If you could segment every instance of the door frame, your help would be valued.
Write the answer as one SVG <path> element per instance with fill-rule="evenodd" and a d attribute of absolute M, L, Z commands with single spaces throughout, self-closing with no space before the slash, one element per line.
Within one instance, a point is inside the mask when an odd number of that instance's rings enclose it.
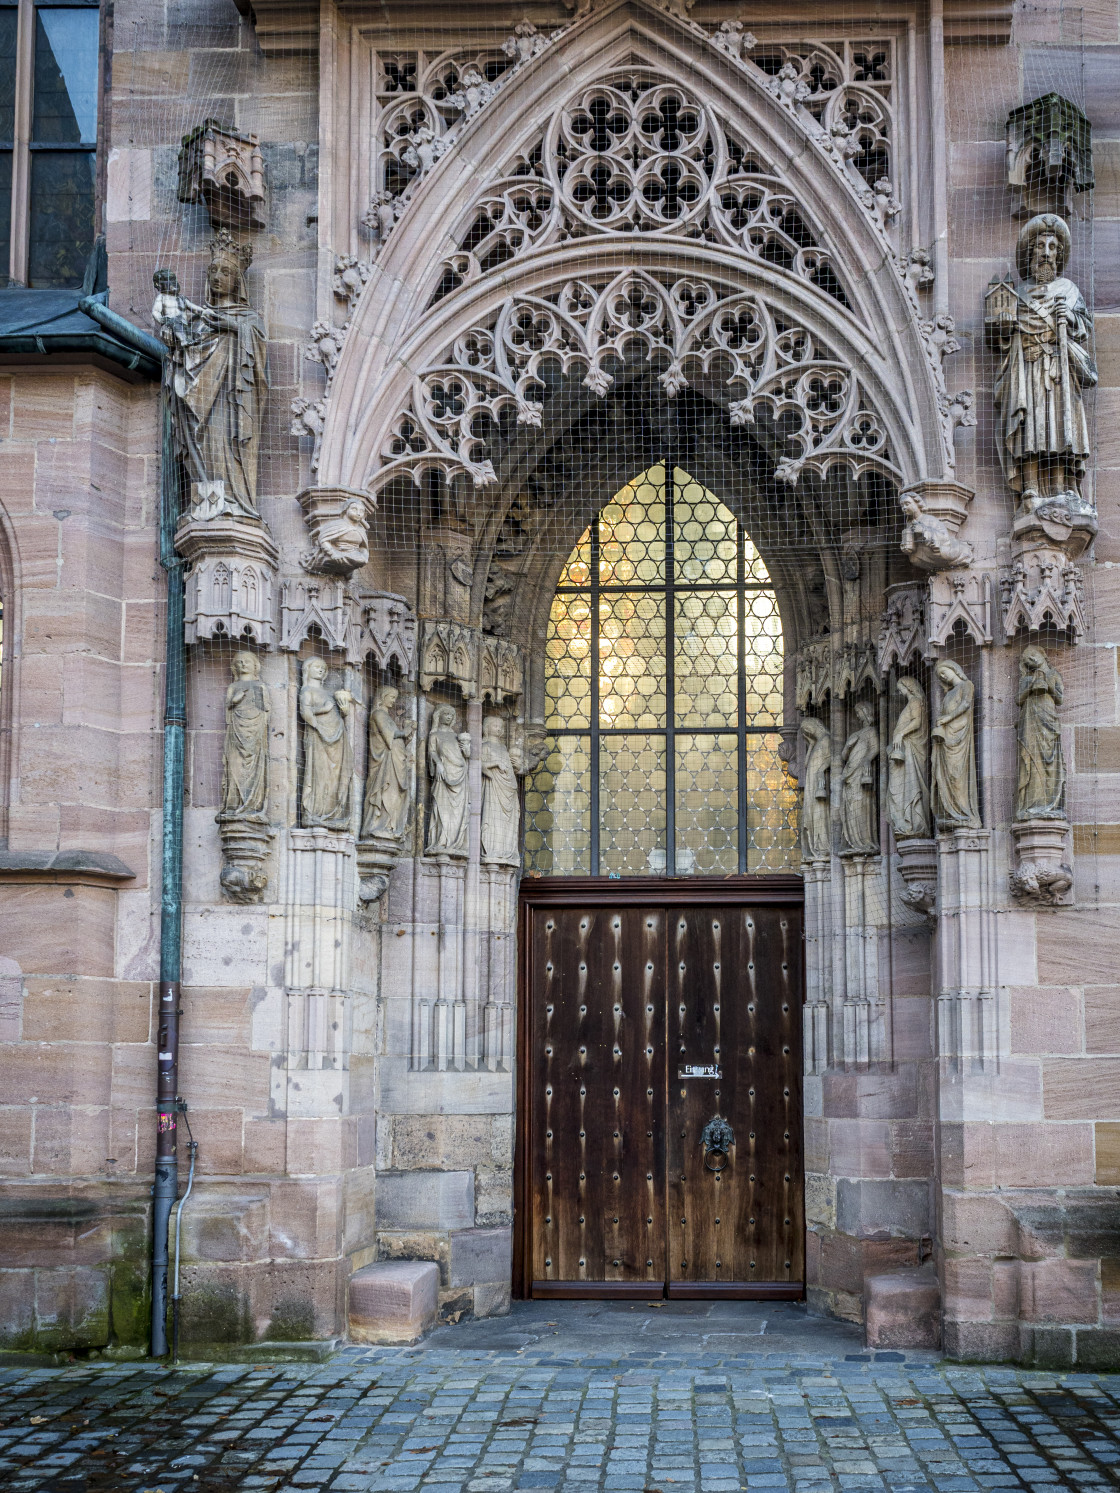
<path fill-rule="evenodd" d="M 529 1089 L 531 1028 L 529 999 L 532 986 L 530 915 L 540 907 L 669 906 L 719 905 L 724 906 L 780 905 L 804 908 L 804 882 L 800 874 L 754 874 L 719 877 L 524 877 L 520 883 L 517 922 L 517 972 L 515 1072 L 512 1294 L 515 1299 L 527 1299 L 530 1293 L 528 1200 L 531 1196 L 531 1158 L 528 1140 L 531 1100 Z M 604 1298 L 650 1298 L 650 1288 L 642 1282 L 627 1282 L 603 1292 Z M 711 1298 L 736 1294 L 735 1289 L 713 1287 L 686 1293 Z M 802 958 L 801 999 L 805 1001 L 805 962 Z M 790 1295 L 788 1286 L 778 1290 Z"/>

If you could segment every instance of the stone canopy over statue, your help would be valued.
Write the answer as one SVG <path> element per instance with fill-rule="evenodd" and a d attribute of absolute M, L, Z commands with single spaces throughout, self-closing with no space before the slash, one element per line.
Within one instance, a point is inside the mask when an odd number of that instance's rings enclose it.
<path fill-rule="evenodd" d="M 1033 516 L 1066 525 L 1095 528 L 1093 505 L 1081 492 L 1090 446 L 1083 392 L 1098 382 L 1090 348 L 1094 321 L 1078 288 L 1064 273 L 1071 253 L 1070 231 L 1060 216 L 1046 212 L 1030 219 L 1020 232 L 1015 259 L 1022 282 L 1017 289 L 1009 279 L 993 281 L 986 294 L 985 325 L 1002 358 L 994 388 L 1000 458 L 1007 481 L 1018 500 L 1018 523 Z"/>
<path fill-rule="evenodd" d="M 190 479 L 190 517 L 205 520 L 227 515 L 257 519 L 258 460 L 267 376 L 266 339 L 262 318 L 249 306 L 245 275 L 252 256 L 250 246 L 238 244 L 228 229 L 214 236 L 206 282 L 206 303 L 202 307 L 182 297 L 176 277 L 162 269 L 154 277 L 158 293 L 152 315 L 169 350 L 165 368 L 165 381 L 176 448 Z"/>

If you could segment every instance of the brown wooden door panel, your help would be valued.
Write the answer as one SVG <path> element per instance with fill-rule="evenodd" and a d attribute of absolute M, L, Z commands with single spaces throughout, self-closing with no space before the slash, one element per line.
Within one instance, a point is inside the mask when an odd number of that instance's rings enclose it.
<path fill-rule="evenodd" d="M 532 1018 L 531 1186 L 534 1224 L 530 1268 L 533 1281 L 583 1283 L 653 1282 L 659 1292 L 665 1278 L 664 1181 L 664 911 L 630 907 L 582 909 L 535 909 L 532 917 L 535 984 Z"/>
<path fill-rule="evenodd" d="M 791 909 L 717 907 L 676 909 L 670 915 L 670 1063 L 666 1125 L 669 1147 L 667 1156 L 670 1288 L 677 1283 L 801 1285 L 803 1273 L 802 1137 L 800 1079 L 800 922 Z M 702 1142 L 706 1126 L 722 1119 L 735 1137 L 725 1152 L 707 1151 Z"/>
<path fill-rule="evenodd" d="M 524 1092 L 522 1150 L 523 1279 L 534 1295 L 799 1295 L 804 1281 L 804 1240 L 801 1081 L 801 908 L 789 905 L 720 903 L 650 907 L 623 896 L 614 905 L 599 895 L 580 906 L 527 905 L 526 1028 L 521 1050 Z M 704 1153 L 704 1126 L 719 1115 L 735 1134 L 725 1156 Z"/>

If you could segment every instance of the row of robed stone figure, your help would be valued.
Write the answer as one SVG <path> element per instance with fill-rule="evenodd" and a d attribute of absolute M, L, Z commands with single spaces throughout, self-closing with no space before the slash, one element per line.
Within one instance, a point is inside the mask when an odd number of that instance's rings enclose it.
<path fill-rule="evenodd" d="M 975 687 L 958 663 L 941 659 L 934 668 L 942 694 L 932 730 L 924 686 L 913 674 L 898 677 L 897 688 L 904 701 L 888 747 L 886 813 L 896 840 L 928 838 L 934 830 L 980 829 L 975 743 Z M 1040 648 L 1031 645 L 1021 655 L 1018 695 L 1016 821 L 1064 819 L 1065 772 L 1059 713 L 1063 697 L 1063 681 Z M 839 761 L 840 852 L 875 854 L 880 850 L 877 790 L 880 740 L 876 706 L 868 700 L 855 703 L 856 727 L 844 742 Z M 801 728 L 806 740 L 801 850 L 806 860 L 826 860 L 832 849 L 831 807 L 832 741 L 827 723 L 807 716 Z"/>
<path fill-rule="evenodd" d="M 304 661 L 298 700 L 303 763 L 299 802 L 300 827 L 351 832 L 354 820 L 354 758 L 350 721 L 355 698 L 347 688 L 330 688 L 327 661 L 316 655 Z M 232 658 L 232 681 L 226 692 L 220 821 L 268 822 L 270 693 L 260 677 L 260 659 L 254 652 L 240 651 Z M 375 689 L 368 717 L 368 754 L 359 838 L 404 838 L 412 801 L 414 722 L 397 718 L 398 688 L 385 682 Z M 470 734 L 456 730 L 456 707 L 442 702 L 433 711 L 426 752 L 430 786 L 425 855 L 460 860 L 468 855 L 470 816 Z M 516 865 L 519 859 L 519 800 L 517 780 L 501 717 L 492 714 L 484 719 L 481 749 L 481 852 L 484 863 Z"/>

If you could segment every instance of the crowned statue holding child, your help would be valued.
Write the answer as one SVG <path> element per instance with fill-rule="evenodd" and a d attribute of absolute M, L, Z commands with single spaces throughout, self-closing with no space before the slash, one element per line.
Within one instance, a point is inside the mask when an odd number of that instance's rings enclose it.
<path fill-rule="evenodd" d="M 190 477 L 190 517 L 205 520 L 227 515 L 257 519 L 257 473 L 267 375 L 266 339 L 263 321 L 248 302 L 246 274 L 251 258 L 251 247 L 238 243 L 228 229 L 221 229 L 212 240 L 204 306 L 182 297 L 176 277 L 163 268 L 153 277 L 158 293 L 152 315 L 168 348 L 165 381 L 177 451 Z"/>

